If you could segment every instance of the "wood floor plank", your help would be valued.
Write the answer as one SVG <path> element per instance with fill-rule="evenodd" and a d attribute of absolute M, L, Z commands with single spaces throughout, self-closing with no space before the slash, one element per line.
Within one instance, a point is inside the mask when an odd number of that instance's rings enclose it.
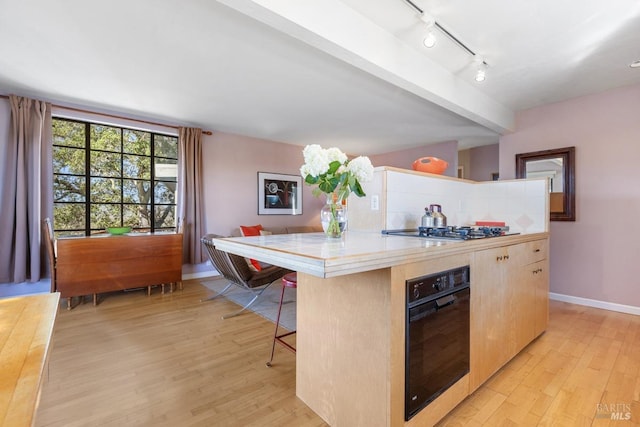
<path fill-rule="evenodd" d="M 74 426 L 326 426 L 324 422 L 295 396 L 295 355 L 278 346 L 273 368 L 265 367 L 271 347 L 274 324 L 251 312 L 223 321 L 221 315 L 235 310 L 238 306 L 223 298 L 201 304 L 199 299 L 211 293 L 196 281 L 185 281 L 183 290 L 162 294 L 156 291 L 148 298 L 143 290 L 105 295 L 97 307 L 87 303 L 59 312 L 50 359 L 49 374 L 43 388 L 35 425 L 41 427 Z M 441 421 L 437 426 L 640 426 L 640 317 L 557 302 L 551 302 L 549 329 Z M 610 406 L 617 404 L 630 408 L 630 421 L 611 420 Z"/>
<path fill-rule="evenodd" d="M 484 413 L 492 412 L 485 420 L 478 409 L 472 419 L 484 426 L 512 425 L 533 426 L 590 426 L 611 425 L 640 426 L 640 333 L 638 328 L 640 317 L 587 307 L 552 301 L 550 305 L 550 321 L 548 330 L 526 348 L 437 425 L 442 426 L 458 425 L 456 420 L 470 420 L 468 406 L 484 407 Z M 602 407 L 606 403 L 629 409 L 629 420 L 611 420 L 612 412 Z M 507 397 L 494 409 L 489 400 L 475 396 L 485 394 L 488 388 Z"/>

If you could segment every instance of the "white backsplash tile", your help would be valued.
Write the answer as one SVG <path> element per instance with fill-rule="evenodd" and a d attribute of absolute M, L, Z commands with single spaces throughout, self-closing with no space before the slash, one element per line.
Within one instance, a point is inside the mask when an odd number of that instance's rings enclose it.
<path fill-rule="evenodd" d="M 367 197 L 350 201 L 349 216 L 350 227 L 354 224 L 360 225 L 360 230 L 378 231 L 382 229 L 396 229 L 415 228 L 420 225 L 425 208 L 432 204 L 439 204 L 447 218 L 448 225 L 471 225 L 480 220 L 503 221 L 510 226 L 512 231 L 524 233 L 548 231 L 548 201 L 547 184 L 545 179 L 475 182 L 444 177 L 435 177 L 393 168 L 378 167 L 374 173 L 374 181 L 368 185 Z M 372 211 L 370 197 L 375 194 L 379 197 L 379 205 L 382 211 Z"/>
<path fill-rule="evenodd" d="M 439 204 L 447 218 L 448 225 L 471 225 L 480 220 L 504 221 L 514 232 L 542 232 L 548 230 L 548 214 L 546 181 L 541 179 L 529 180 L 491 181 L 479 183 L 394 171 L 380 171 L 387 174 L 387 202 L 386 229 L 414 228 L 419 225 L 425 208 L 432 204 Z"/>

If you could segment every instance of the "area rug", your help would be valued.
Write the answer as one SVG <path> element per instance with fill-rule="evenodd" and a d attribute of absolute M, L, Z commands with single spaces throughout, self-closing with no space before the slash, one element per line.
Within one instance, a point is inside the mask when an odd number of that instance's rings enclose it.
<path fill-rule="evenodd" d="M 252 311 L 269 320 L 275 324 L 282 287 L 282 283 L 278 280 L 269 286 L 253 305 L 243 312 L 240 316 L 244 315 L 245 312 Z M 291 288 L 286 288 L 284 298 L 280 320 L 280 325 L 286 329 L 291 331 L 296 329 L 296 290 Z M 239 305 L 238 310 L 252 299 L 253 295 L 249 292 L 234 285 L 222 296 L 217 298 L 226 298 L 234 302 Z M 211 279 L 201 279 L 201 283 L 216 294 L 220 293 L 228 283 L 224 278 L 213 278 Z M 233 317 L 226 320 L 231 321 Z"/>

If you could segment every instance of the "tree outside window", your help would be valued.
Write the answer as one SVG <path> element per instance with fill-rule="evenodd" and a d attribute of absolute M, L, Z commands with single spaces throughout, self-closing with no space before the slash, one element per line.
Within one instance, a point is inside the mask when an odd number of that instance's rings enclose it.
<path fill-rule="evenodd" d="M 130 226 L 137 231 L 175 230 L 178 137 L 138 130 L 59 118 L 53 118 L 53 147 L 54 229 L 57 234 L 72 235 L 89 235 L 103 232 L 108 227 Z"/>

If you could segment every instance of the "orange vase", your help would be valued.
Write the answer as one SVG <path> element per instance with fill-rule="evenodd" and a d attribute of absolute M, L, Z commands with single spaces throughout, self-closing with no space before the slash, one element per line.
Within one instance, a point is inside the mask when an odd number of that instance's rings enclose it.
<path fill-rule="evenodd" d="M 430 173 L 437 174 L 442 174 L 446 170 L 448 166 L 448 162 L 445 161 L 436 157 L 423 157 L 414 161 L 412 165 L 413 170 Z"/>

